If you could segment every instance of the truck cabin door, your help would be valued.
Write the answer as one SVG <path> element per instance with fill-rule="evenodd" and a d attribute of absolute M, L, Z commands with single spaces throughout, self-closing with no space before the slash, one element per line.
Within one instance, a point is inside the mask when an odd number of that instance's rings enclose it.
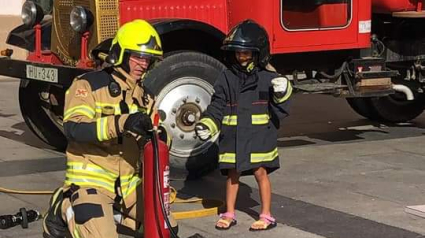
<path fill-rule="evenodd" d="M 326 48 L 327 45 L 354 43 L 357 41 L 357 25 L 351 24 L 356 16 L 352 11 L 356 9 L 352 2 L 357 2 L 357 0 L 280 0 L 279 13 L 279 21 L 275 21 L 274 29 L 275 35 L 274 48 L 285 48 L 292 52 L 313 50 L 319 46 L 319 48 Z M 314 47 L 311 49 L 308 47 Z"/>

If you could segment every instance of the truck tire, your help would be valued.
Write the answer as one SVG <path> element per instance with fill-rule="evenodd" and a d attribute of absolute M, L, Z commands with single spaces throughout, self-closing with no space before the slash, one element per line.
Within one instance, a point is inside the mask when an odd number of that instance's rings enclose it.
<path fill-rule="evenodd" d="M 174 176 L 183 175 L 194 178 L 199 177 L 207 173 L 216 168 L 218 150 L 216 141 L 217 135 L 206 142 L 201 141 L 196 137 L 194 129 L 195 123 L 199 120 L 201 113 L 208 107 L 213 91 L 213 86 L 217 77 L 224 68 L 223 64 L 217 60 L 205 54 L 194 52 L 176 52 L 170 54 L 152 70 L 150 72 L 145 79 L 144 84 L 153 94 L 157 96 L 156 106 L 161 112 L 163 122 L 168 134 L 172 137 L 172 145 L 170 151 L 170 163 Z"/>
<path fill-rule="evenodd" d="M 378 114 L 374 108 L 372 107 L 371 100 L 370 98 L 347 98 L 347 101 L 350 106 L 355 112 L 364 117 L 371 120 L 380 120 L 380 118 Z"/>
<path fill-rule="evenodd" d="M 49 117 L 48 112 L 49 111 L 42 107 L 47 103 L 41 99 L 40 92 L 45 92 L 48 85 L 41 82 L 30 81 L 26 80 L 21 80 L 19 90 L 19 99 L 20 109 L 24 120 L 26 124 L 32 132 L 44 142 L 49 145 L 55 147 L 58 151 L 63 151 L 66 149 L 67 143 L 66 137 L 64 135 L 57 125 L 53 122 L 51 117 Z"/>
<path fill-rule="evenodd" d="M 396 94 L 384 97 L 375 97 L 370 99 L 373 110 L 376 111 L 382 121 L 394 123 L 405 122 L 412 120 L 419 116 L 424 110 L 425 106 L 425 99 L 424 95 L 420 94 L 416 94 L 414 101 L 406 101 L 405 96 L 400 93 L 396 93 Z"/>

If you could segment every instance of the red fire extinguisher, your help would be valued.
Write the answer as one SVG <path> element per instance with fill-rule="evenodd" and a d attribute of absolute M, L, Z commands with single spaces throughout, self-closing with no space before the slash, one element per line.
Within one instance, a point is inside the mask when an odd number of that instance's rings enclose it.
<path fill-rule="evenodd" d="M 143 165 L 144 171 L 143 175 L 144 179 L 144 237 L 151 238 L 170 238 L 170 225 L 168 221 L 168 218 L 170 214 L 170 207 L 169 164 L 169 153 L 167 145 L 163 141 L 159 140 L 155 128 L 153 132 L 152 140 L 147 143 L 144 148 L 144 161 Z M 155 114 L 154 124 L 154 128 L 158 127 L 159 116 Z"/>

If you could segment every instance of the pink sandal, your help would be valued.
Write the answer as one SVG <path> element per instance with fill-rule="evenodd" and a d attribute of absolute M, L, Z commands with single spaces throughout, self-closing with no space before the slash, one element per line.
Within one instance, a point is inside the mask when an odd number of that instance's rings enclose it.
<path fill-rule="evenodd" d="M 269 215 L 264 214 L 260 214 L 260 219 L 254 222 L 249 229 L 251 231 L 260 231 L 269 230 L 277 226 L 276 219 Z M 257 227 L 261 227 L 259 228 L 253 228 L 253 226 Z"/>
<path fill-rule="evenodd" d="M 234 213 L 226 212 L 227 213 L 222 213 L 218 216 L 221 218 L 217 221 L 215 228 L 218 230 L 227 230 L 231 228 L 233 226 L 237 224 L 236 217 Z M 219 222 L 220 223 L 226 226 L 222 227 L 218 226 Z M 228 220 L 231 219 L 231 221 Z"/>

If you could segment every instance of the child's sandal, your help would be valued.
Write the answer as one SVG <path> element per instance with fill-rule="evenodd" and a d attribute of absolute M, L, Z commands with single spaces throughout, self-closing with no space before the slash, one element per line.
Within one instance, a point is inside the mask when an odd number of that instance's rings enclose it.
<path fill-rule="evenodd" d="M 234 213 L 227 212 L 219 215 L 220 219 L 217 222 L 215 228 L 218 230 L 227 230 L 231 228 L 233 226 L 237 224 L 236 217 Z M 225 226 L 218 226 L 218 224 L 221 224 Z"/>
<path fill-rule="evenodd" d="M 251 226 L 249 230 L 252 231 L 260 231 L 269 230 L 277 226 L 277 224 L 275 218 L 265 214 L 261 214 L 260 217 L 260 219 L 254 222 Z M 252 228 L 255 227 L 257 228 Z"/>

